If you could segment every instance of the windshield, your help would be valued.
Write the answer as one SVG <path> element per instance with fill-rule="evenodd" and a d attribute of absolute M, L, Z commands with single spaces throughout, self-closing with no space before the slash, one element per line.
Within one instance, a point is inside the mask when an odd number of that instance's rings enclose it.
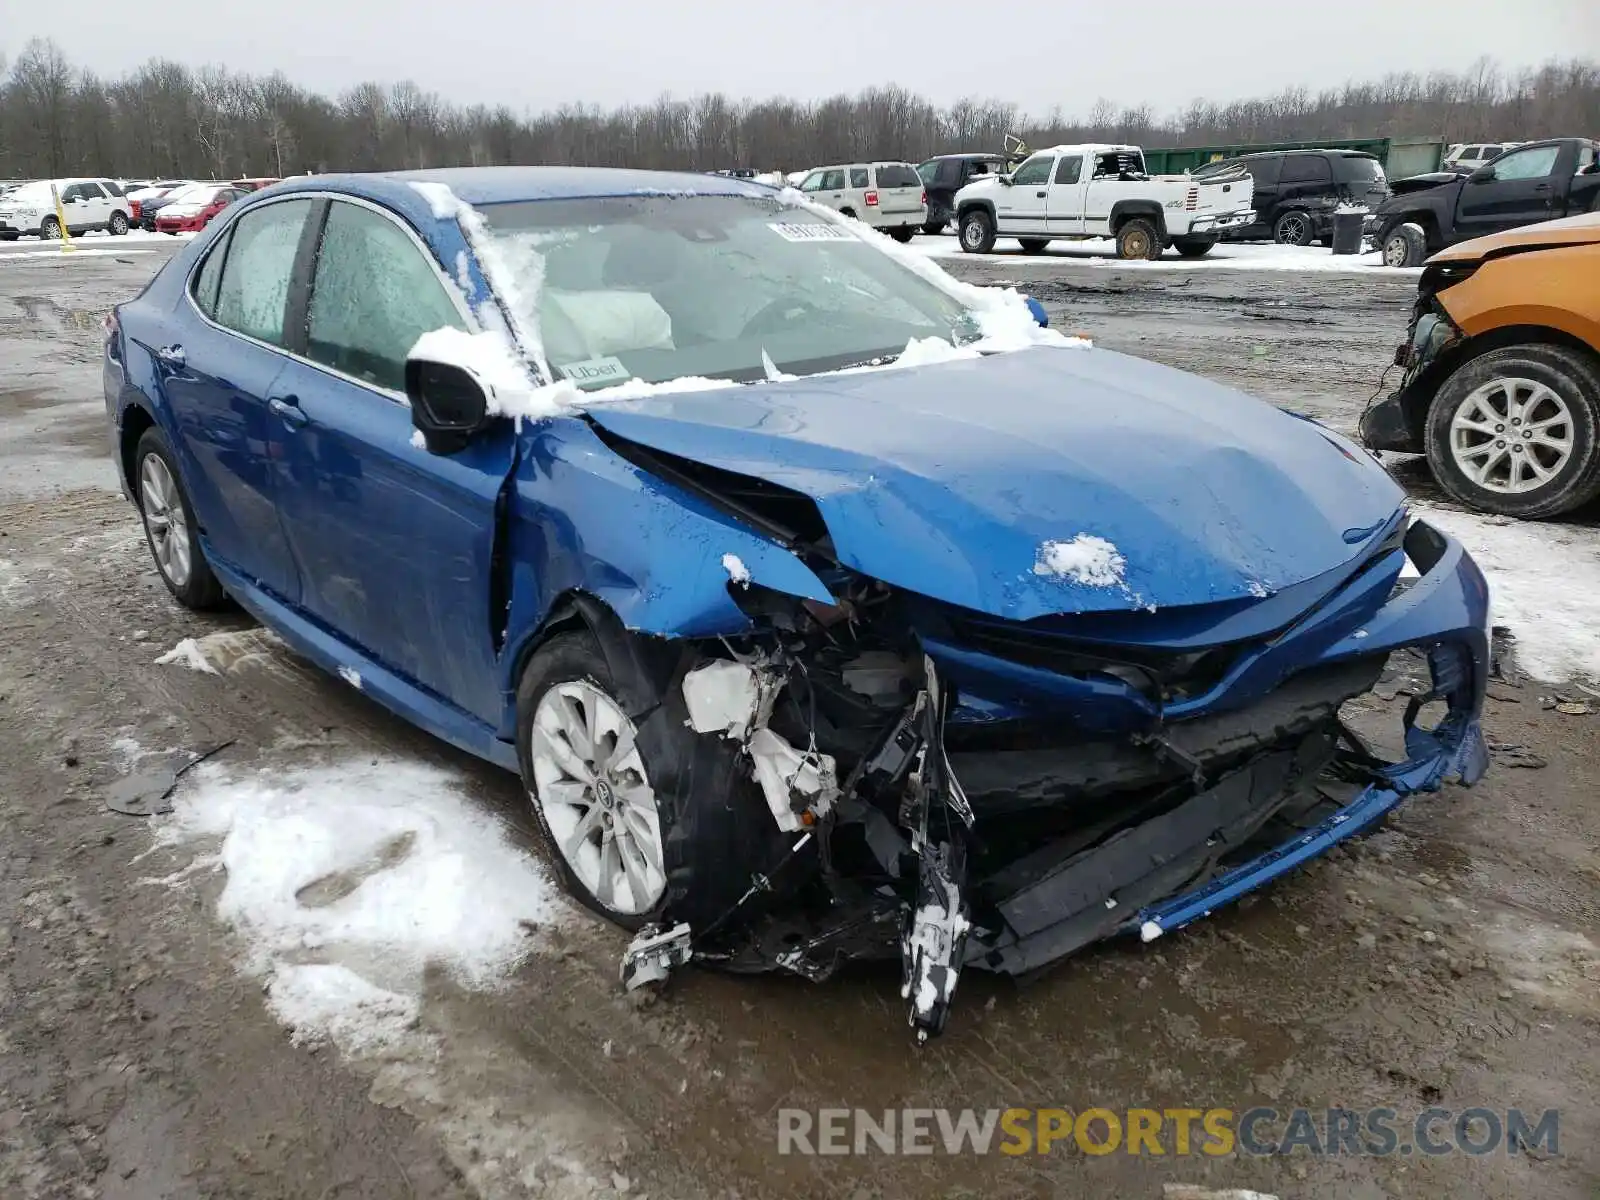
<path fill-rule="evenodd" d="M 980 331 L 960 301 L 851 231 L 839 217 L 762 198 L 699 196 L 527 202 L 480 206 L 488 235 L 485 255 L 498 289 L 523 326 L 537 330 L 552 371 L 582 386 L 603 386 L 631 378 L 655 383 L 688 376 L 755 381 L 778 371 L 803 375 L 894 357 L 914 338 L 975 341 Z"/>

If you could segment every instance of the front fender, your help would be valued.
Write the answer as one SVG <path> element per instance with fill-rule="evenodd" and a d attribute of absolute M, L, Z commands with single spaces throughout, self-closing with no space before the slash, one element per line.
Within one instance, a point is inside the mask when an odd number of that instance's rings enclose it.
<path fill-rule="evenodd" d="M 511 574 L 503 689 L 514 694 L 517 668 L 529 647 L 539 641 L 561 597 L 581 592 L 604 604 L 630 631 L 667 638 L 733 636 L 751 629 L 751 621 L 734 601 L 735 573 L 772 590 L 832 605 L 834 598 L 820 579 L 795 553 L 614 454 L 581 418 L 553 419 L 525 432 L 527 443 L 512 486 L 506 545 Z"/>

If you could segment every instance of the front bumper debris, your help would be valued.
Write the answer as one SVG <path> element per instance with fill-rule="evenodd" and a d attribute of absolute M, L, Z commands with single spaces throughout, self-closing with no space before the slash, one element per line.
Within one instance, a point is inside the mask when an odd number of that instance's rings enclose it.
<path fill-rule="evenodd" d="M 657 980 L 692 958 L 736 970 L 781 970 L 819 981 L 850 960 L 898 958 L 908 1023 L 920 1044 L 944 1031 L 962 971 L 969 968 L 1026 978 L 1097 940 L 1121 935 L 1153 940 L 1208 914 L 1372 827 L 1406 798 L 1454 779 L 1471 786 L 1484 774 L 1488 757 L 1479 722 L 1489 666 L 1487 586 L 1458 542 L 1400 514 L 1366 566 L 1258 649 L 1242 654 L 1214 686 L 1218 695 L 1252 676 L 1290 677 L 1268 691 L 1275 705 L 1258 741 L 1242 741 L 1230 710 L 1164 722 L 1122 736 L 1149 776 L 1135 788 L 1113 780 L 1109 794 L 1082 783 L 1059 784 L 1056 795 L 1016 794 L 1034 816 L 1071 817 L 1048 836 L 1016 835 L 1027 815 L 998 807 L 968 744 L 954 758 L 974 765 L 968 786 L 958 776 L 945 742 L 958 696 L 933 642 L 923 651 L 919 684 L 897 720 L 881 728 L 841 780 L 831 804 L 819 808 L 812 793 L 790 791 L 805 832 L 769 874 L 758 874 L 732 911 L 703 929 L 646 930 L 628 951 L 622 973 L 629 986 Z M 1404 760 L 1377 758 L 1337 715 L 1343 699 L 1364 694 L 1393 652 L 1425 654 L 1433 686 L 1403 713 Z M 772 712 L 771 658 L 740 662 L 752 677 L 743 682 L 726 662 L 685 677 L 693 724 L 706 735 L 743 738 L 745 752 Z M 866 866 L 847 870 L 838 850 L 846 830 L 857 837 Z M 772 902 L 795 895 L 793 863 L 812 868 L 811 890 L 786 908 Z M 1080 752 L 1046 747 L 1010 752 L 1031 763 Z M 1404 557 L 1420 574 L 1408 587 L 1395 586 Z M 1431 728 L 1418 722 L 1425 705 L 1445 708 Z"/>

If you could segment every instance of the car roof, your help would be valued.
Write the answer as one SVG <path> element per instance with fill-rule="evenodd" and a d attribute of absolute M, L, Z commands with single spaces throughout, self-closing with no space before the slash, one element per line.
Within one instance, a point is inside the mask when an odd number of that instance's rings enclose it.
<path fill-rule="evenodd" d="M 1001 161 L 1006 157 L 1002 154 L 993 152 L 961 152 L 936 155 L 922 161 L 955 160 L 968 160 Z"/>
<path fill-rule="evenodd" d="M 281 196 L 287 191 L 342 191 L 403 207 L 423 198 L 411 183 L 445 184 L 461 200 L 473 206 L 532 201 L 658 195 L 719 195 L 769 198 L 773 192 L 769 186 L 729 176 L 616 168 L 551 166 L 498 166 L 302 176 L 271 186 L 270 193 Z"/>

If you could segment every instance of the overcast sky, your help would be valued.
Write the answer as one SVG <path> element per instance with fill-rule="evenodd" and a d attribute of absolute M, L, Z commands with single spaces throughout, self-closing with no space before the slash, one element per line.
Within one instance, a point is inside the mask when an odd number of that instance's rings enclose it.
<path fill-rule="evenodd" d="M 984 0 L 345 0 L 271 0 L 258 4 L 219 5 L 215 0 L 161 0 L 153 5 L 126 5 L 113 21 L 95 5 L 1 2 L 0 52 L 12 58 L 31 35 L 53 36 L 75 63 L 114 76 L 154 55 L 265 74 L 278 68 L 297 82 L 332 94 L 367 78 L 390 83 L 407 77 L 457 103 L 508 104 L 518 111 L 575 102 L 606 105 L 719 90 L 738 98 L 784 94 L 808 99 L 894 81 L 943 104 L 963 95 L 998 96 L 1039 114 L 1058 104 L 1068 115 L 1084 114 L 1101 95 L 1121 105 L 1149 103 L 1162 115 L 1196 98 L 1223 101 L 1303 85 L 1313 89 L 1399 70 L 1460 69 L 1486 53 L 1517 67 L 1559 57 L 1600 56 L 1600 0 L 1333 0 L 1135 5 L 1104 0 L 1065 0 L 1029 7 L 1022 25 L 1004 18 L 1024 12 Z"/>

